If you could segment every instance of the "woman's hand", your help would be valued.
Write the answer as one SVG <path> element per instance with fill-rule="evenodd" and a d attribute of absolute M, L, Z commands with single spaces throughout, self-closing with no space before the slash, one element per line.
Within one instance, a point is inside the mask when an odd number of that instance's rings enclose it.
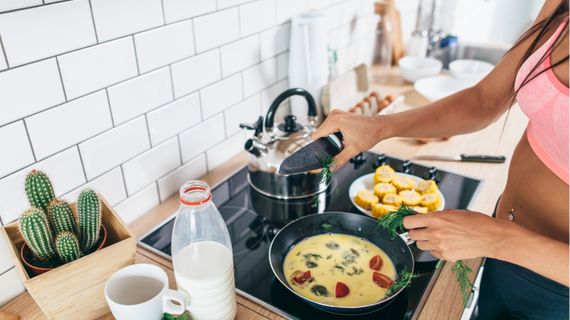
<path fill-rule="evenodd" d="M 431 251 L 431 254 L 440 259 L 453 262 L 459 260 L 480 257 L 493 257 L 503 237 L 507 221 L 498 220 L 481 213 L 462 210 L 446 210 L 437 212 L 404 217 L 404 225 L 409 231 L 409 237 L 416 242 L 418 248 L 425 251 Z"/>
<path fill-rule="evenodd" d="M 382 120 L 382 116 L 363 116 L 335 109 L 330 113 L 326 119 L 313 134 L 311 138 L 316 139 L 327 136 L 336 132 L 342 132 L 344 148 L 334 159 L 331 169 L 334 171 L 342 166 L 350 159 L 358 154 L 371 148 L 385 137 L 385 128 L 381 125 Z"/>

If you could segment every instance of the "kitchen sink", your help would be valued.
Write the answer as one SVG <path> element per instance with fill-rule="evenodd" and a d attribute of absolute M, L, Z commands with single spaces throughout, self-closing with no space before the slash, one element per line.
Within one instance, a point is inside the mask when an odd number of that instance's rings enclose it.
<path fill-rule="evenodd" d="M 494 46 L 481 46 L 460 44 L 462 45 L 452 45 L 445 48 L 441 49 L 434 53 L 433 57 L 443 62 L 443 67 L 448 68 L 450 62 L 459 59 L 474 59 L 486 61 L 496 65 L 509 48 L 509 46 L 504 46 L 500 45 Z"/>

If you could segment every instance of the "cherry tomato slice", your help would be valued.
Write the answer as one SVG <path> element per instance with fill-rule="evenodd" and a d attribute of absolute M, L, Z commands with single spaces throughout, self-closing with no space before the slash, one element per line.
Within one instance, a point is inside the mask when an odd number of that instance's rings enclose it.
<path fill-rule="evenodd" d="M 311 274 L 310 270 L 305 272 L 297 271 L 293 274 L 292 280 L 296 283 L 298 284 L 302 284 L 311 278 Z"/>
<path fill-rule="evenodd" d="M 383 274 L 378 272 L 374 272 L 372 277 L 374 282 L 381 287 L 386 289 L 390 287 L 394 282 L 394 280 Z"/>
<path fill-rule="evenodd" d="M 335 291 L 336 295 L 337 298 L 341 298 L 346 296 L 348 295 L 350 291 L 347 285 L 341 282 L 337 282 L 336 285 Z"/>
<path fill-rule="evenodd" d="M 370 269 L 378 271 L 380 270 L 383 264 L 383 261 L 379 254 L 370 259 L 369 264 Z"/>

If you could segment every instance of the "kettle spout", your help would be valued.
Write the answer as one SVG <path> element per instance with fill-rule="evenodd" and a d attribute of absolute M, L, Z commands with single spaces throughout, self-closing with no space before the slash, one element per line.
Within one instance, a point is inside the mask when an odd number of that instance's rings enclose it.
<path fill-rule="evenodd" d="M 244 149 L 256 157 L 261 157 L 262 155 L 262 150 L 257 146 L 256 145 L 253 139 L 249 139 L 245 142 L 244 147 Z"/>

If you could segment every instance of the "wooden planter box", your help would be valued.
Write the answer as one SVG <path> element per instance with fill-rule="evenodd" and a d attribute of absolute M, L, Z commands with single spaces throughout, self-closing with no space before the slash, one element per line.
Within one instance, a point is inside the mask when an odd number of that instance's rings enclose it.
<path fill-rule="evenodd" d="M 102 208 L 102 224 L 107 228 L 107 243 L 102 249 L 72 262 L 58 267 L 40 275 L 32 277 L 20 259 L 20 249 L 24 242 L 19 230 L 17 221 L 6 226 L 0 230 L 4 238 L 10 243 L 9 250 L 25 287 L 34 300 L 49 319 L 93 319 L 104 315 L 110 312 L 106 303 L 104 295 L 104 288 L 106 281 L 114 272 L 123 267 L 134 263 L 136 251 L 136 237 L 127 229 L 126 225 L 106 201 L 101 196 Z"/>

